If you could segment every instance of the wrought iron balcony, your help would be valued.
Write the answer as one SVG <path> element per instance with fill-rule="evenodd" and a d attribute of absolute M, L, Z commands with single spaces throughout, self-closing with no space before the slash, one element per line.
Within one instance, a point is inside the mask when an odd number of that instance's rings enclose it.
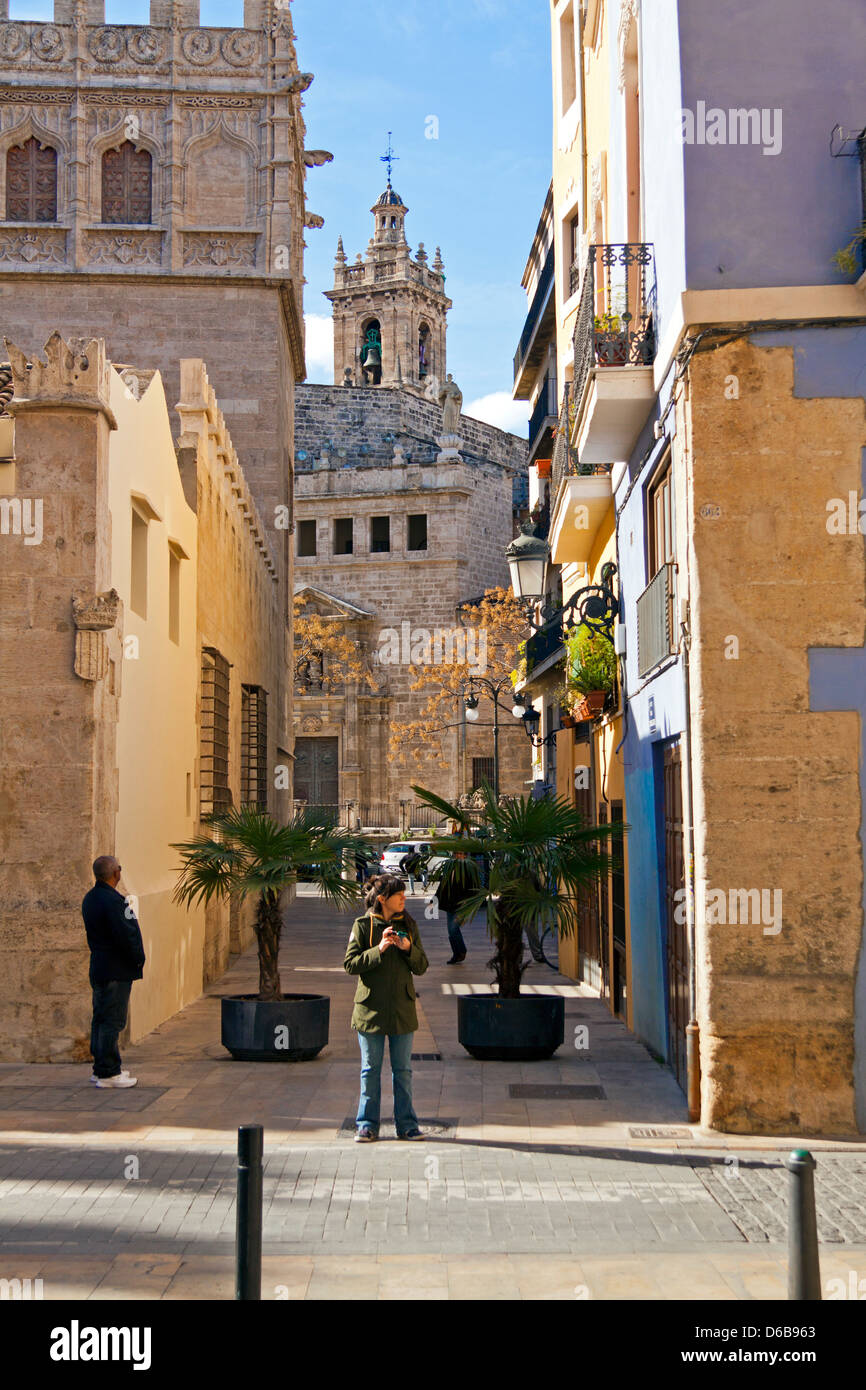
<path fill-rule="evenodd" d="M 555 264 L 553 246 L 549 251 L 532 300 L 514 359 L 514 394 L 530 390 L 534 376 L 541 364 L 555 328 L 555 298 L 553 293 Z"/>
<path fill-rule="evenodd" d="M 584 274 L 574 334 L 574 382 L 575 422 L 574 439 L 583 463 L 608 463 L 627 458 L 653 399 L 651 369 L 657 350 L 656 327 L 656 287 L 653 245 L 645 243 L 591 244 Z"/>
<path fill-rule="evenodd" d="M 561 613 L 547 625 L 526 640 L 526 668 L 527 680 L 531 679 L 533 671 L 563 646 L 563 633 L 562 618 Z"/>
<path fill-rule="evenodd" d="M 637 599 L 638 649 L 638 674 L 641 679 L 675 651 L 674 628 L 675 578 L 673 563 L 665 563 Z"/>
<path fill-rule="evenodd" d="M 558 415 L 557 390 L 556 377 L 548 376 L 543 384 L 535 407 L 529 420 L 529 450 L 531 458 L 534 449 L 546 427 L 555 423 Z"/>

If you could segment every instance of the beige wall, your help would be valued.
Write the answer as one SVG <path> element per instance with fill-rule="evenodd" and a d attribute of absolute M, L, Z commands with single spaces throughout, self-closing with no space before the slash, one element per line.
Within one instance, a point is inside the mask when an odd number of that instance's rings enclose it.
<path fill-rule="evenodd" d="M 862 922 L 858 719 L 855 713 L 809 712 L 809 647 L 863 645 L 863 538 L 827 535 L 827 500 L 859 492 L 864 425 L 863 400 L 794 398 L 792 349 L 764 349 L 743 341 L 694 357 L 689 368 L 688 525 L 694 539 L 689 558 L 693 633 L 691 698 L 696 878 L 712 887 L 782 890 L 782 930 L 765 936 L 760 926 L 697 923 L 698 1014 L 701 1030 L 702 1122 L 727 1131 L 854 1133 L 853 1105 L 853 992 Z M 740 381 L 740 398 L 732 403 L 724 390 L 729 373 Z M 726 657 L 732 637 L 739 643 L 737 659 Z M 707 503 L 722 510 L 703 518 Z"/>
<path fill-rule="evenodd" d="M 129 1034 L 135 1040 L 199 995 L 202 984 L 204 913 L 171 903 L 179 856 L 169 845 L 190 838 L 196 830 L 195 774 L 197 753 L 196 700 L 199 672 L 196 612 L 197 518 L 184 497 L 161 379 L 157 372 L 138 401 L 113 370 L 110 402 L 119 426 L 110 441 L 109 493 L 112 547 L 111 581 L 124 602 L 122 684 L 117 736 L 118 800 L 114 849 L 123 867 L 122 889 L 135 897 L 147 956 L 146 979 L 132 990 Z M 145 498 L 154 512 L 147 526 L 147 619 L 134 612 L 130 600 L 132 495 Z M 169 540 L 182 548 L 188 558 L 181 560 L 179 644 L 170 640 L 168 623 Z"/>

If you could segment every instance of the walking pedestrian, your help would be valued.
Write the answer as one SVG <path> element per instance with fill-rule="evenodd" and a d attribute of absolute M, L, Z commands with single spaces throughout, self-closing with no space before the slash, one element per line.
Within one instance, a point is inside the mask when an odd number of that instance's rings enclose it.
<path fill-rule="evenodd" d="M 467 953 L 466 945 L 456 917 L 457 910 L 467 897 L 476 891 L 476 887 L 471 881 L 468 874 L 456 869 L 451 873 L 447 882 L 438 884 L 435 899 L 438 908 L 446 912 L 447 932 L 452 954 L 446 964 L 455 965 L 465 960 Z M 458 853 L 455 857 L 457 861 L 466 861 L 466 854 Z"/>
<path fill-rule="evenodd" d="M 411 1062 L 412 1040 L 418 1027 L 413 976 L 425 974 L 428 964 L 416 922 L 405 910 L 405 886 L 402 879 L 389 873 L 373 877 L 366 898 L 367 913 L 354 921 L 344 963 L 346 973 L 358 976 L 351 1026 L 357 1031 L 361 1055 L 361 1088 L 356 1120 L 356 1143 L 378 1140 L 381 1102 L 381 1076 L 386 1038 L 389 1048 L 392 1076 L 395 1126 L 399 1140 L 414 1140 L 424 1138 L 413 1107 Z"/>
<path fill-rule="evenodd" d="M 82 912 L 88 945 L 91 951 L 89 976 L 92 992 L 92 1020 L 90 1046 L 93 1059 L 93 1072 L 89 1080 L 99 1088 L 129 1088 L 138 1083 L 122 1066 L 118 1045 L 119 1034 L 126 1025 L 132 982 L 142 978 L 146 959 L 139 925 L 125 897 L 117 889 L 123 869 L 115 857 L 106 855 L 97 857 L 93 864 L 95 883 L 83 899 Z"/>
<path fill-rule="evenodd" d="M 415 878 L 419 873 L 422 862 L 421 855 L 413 848 L 408 851 L 399 862 L 401 873 L 405 874 L 409 880 L 409 888 L 410 894 L 414 895 L 415 891 Z"/>

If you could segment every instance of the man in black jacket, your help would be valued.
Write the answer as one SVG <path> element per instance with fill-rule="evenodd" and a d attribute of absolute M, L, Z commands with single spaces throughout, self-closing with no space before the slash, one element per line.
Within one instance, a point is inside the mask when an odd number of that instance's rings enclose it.
<path fill-rule="evenodd" d="M 126 1025 L 132 981 L 142 978 L 145 955 L 139 925 L 125 898 L 117 889 L 122 868 L 114 856 L 99 856 L 92 865 L 96 884 L 84 897 L 82 909 L 88 944 L 91 953 L 90 970 L 93 1004 L 91 1047 L 94 1062 L 91 1080 L 96 1086 L 104 1088 L 124 1088 L 136 1085 L 138 1080 L 122 1070 L 117 1038 Z"/>

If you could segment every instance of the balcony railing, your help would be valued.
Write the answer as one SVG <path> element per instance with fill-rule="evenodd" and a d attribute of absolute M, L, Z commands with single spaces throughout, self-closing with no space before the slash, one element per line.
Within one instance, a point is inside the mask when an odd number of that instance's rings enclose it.
<path fill-rule="evenodd" d="M 558 412 L 557 405 L 557 385 L 555 377 L 547 376 L 539 394 L 538 400 L 529 421 L 529 449 L 531 454 L 548 421 L 557 419 Z"/>
<path fill-rule="evenodd" d="M 674 634 L 674 597 L 675 593 L 674 564 L 666 563 L 661 568 L 637 600 L 638 646 L 638 674 L 641 679 L 675 651 Z"/>
<path fill-rule="evenodd" d="M 549 251 L 534 295 L 525 322 L 517 350 L 514 357 L 514 376 L 517 381 L 525 362 L 531 344 L 552 288 L 554 276 L 554 249 L 552 246 Z"/>
<path fill-rule="evenodd" d="M 526 642 L 526 663 L 527 679 L 531 676 L 533 671 L 558 650 L 563 645 L 563 634 L 562 621 L 561 616 L 552 620 L 550 624 L 528 638 Z"/>
<path fill-rule="evenodd" d="M 593 244 L 589 248 L 574 333 L 574 399 L 579 411 L 588 375 L 594 367 L 650 366 L 656 356 L 656 286 L 653 245 L 648 243 Z"/>

